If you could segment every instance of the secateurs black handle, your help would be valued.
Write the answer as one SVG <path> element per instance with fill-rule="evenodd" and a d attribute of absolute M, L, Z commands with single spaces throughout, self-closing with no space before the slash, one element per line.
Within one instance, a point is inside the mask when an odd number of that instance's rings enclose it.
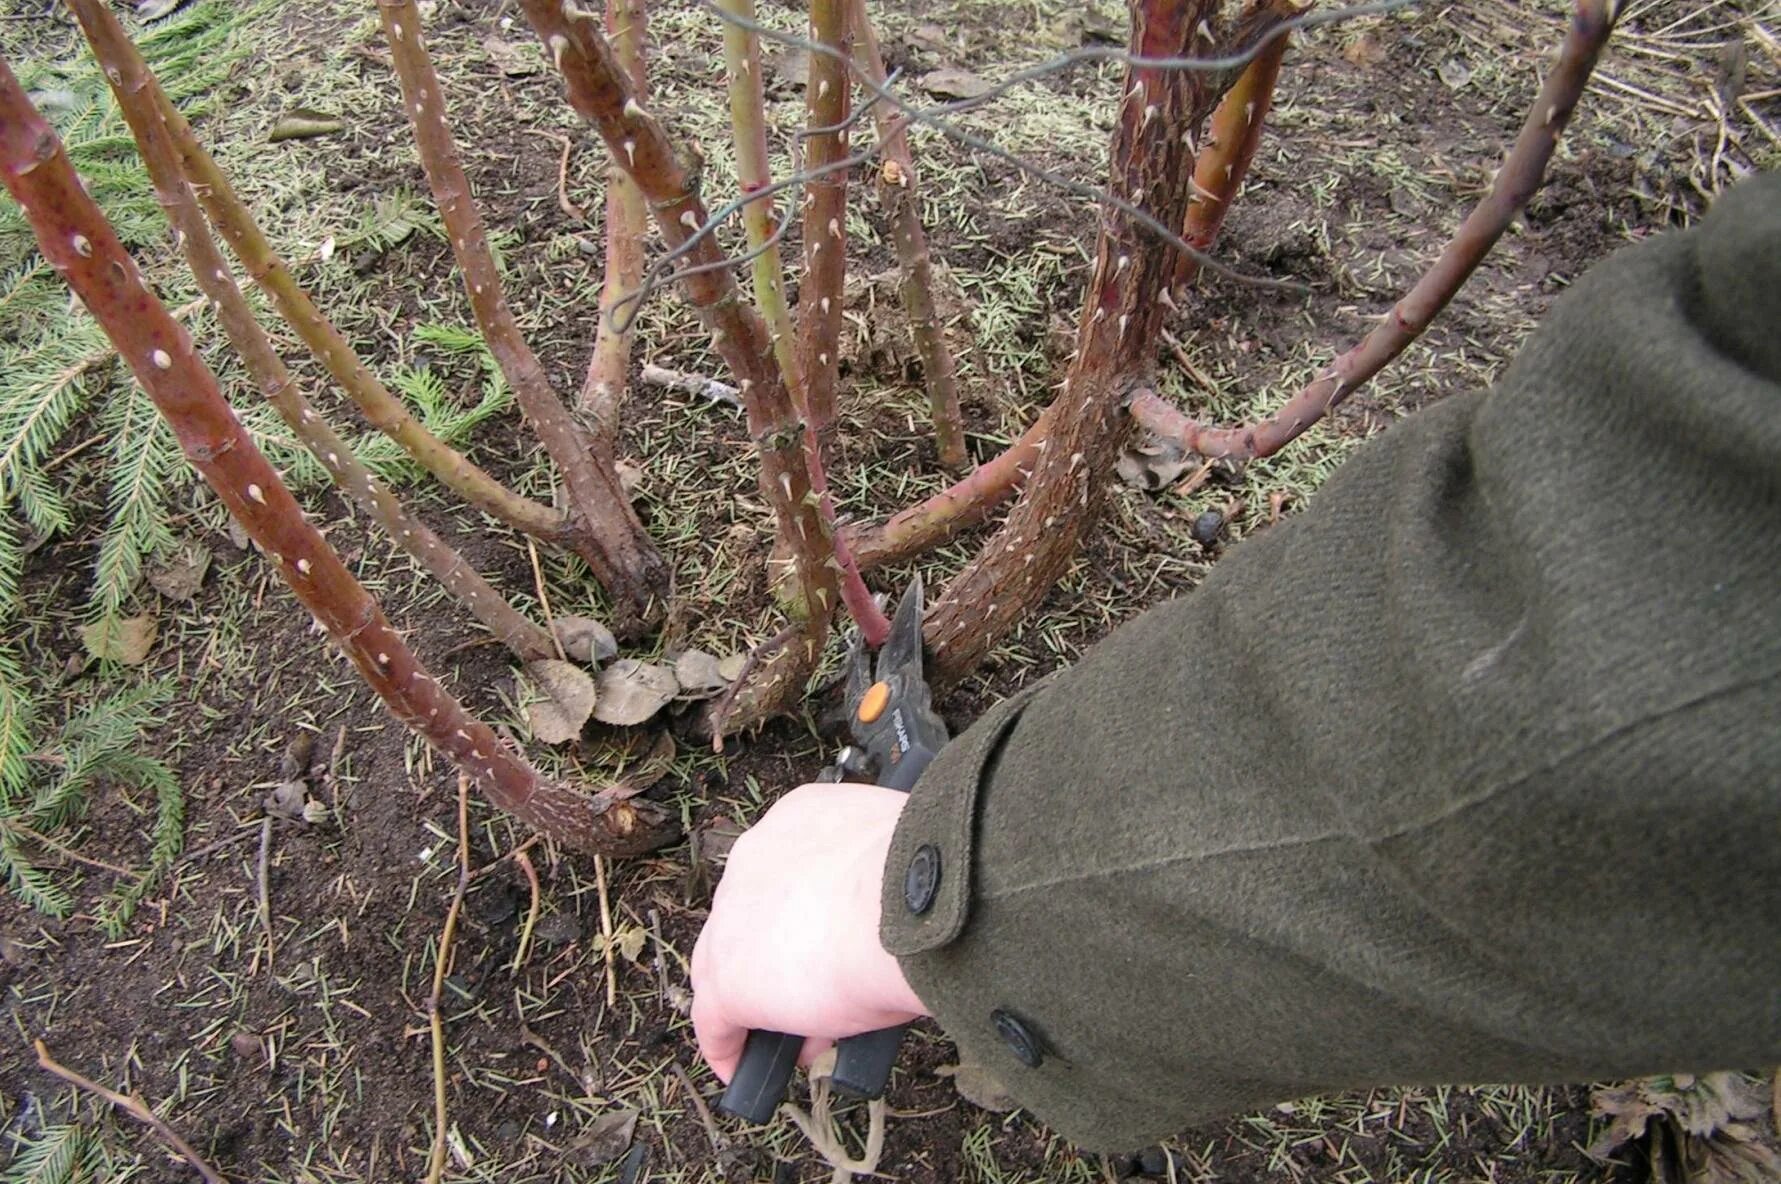
<path fill-rule="evenodd" d="M 918 578 L 900 602 L 889 635 L 878 656 L 876 682 L 867 672 L 865 651 L 857 645 L 850 656 L 847 697 L 854 746 L 844 749 L 828 780 L 869 780 L 884 787 L 908 793 L 949 738 L 945 724 L 931 709 L 929 689 L 922 676 L 921 634 L 922 589 Z M 758 1125 L 768 1121 L 785 1095 L 803 1043 L 802 1036 L 751 1029 L 735 1074 L 719 1102 L 719 1110 Z M 898 1026 L 839 1040 L 832 1083 L 837 1090 L 858 1098 L 878 1098 L 886 1087 L 905 1028 Z"/>

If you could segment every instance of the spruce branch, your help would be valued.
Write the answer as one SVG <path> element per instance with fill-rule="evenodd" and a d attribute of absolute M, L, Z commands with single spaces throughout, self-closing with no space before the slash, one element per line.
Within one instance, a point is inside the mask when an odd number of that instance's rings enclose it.
<path fill-rule="evenodd" d="M 632 510 L 618 474 L 609 437 L 602 435 L 589 444 L 553 387 L 514 318 L 446 117 L 443 91 L 427 51 L 419 11 L 413 0 L 379 0 L 380 15 L 424 170 L 457 261 L 477 324 L 533 429 L 562 476 L 570 512 L 560 539 L 587 560 L 596 578 L 611 594 L 620 619 L 637 627 L 660 614 L 670 572 Z"/>
<path fill-rule="evenodd" d="M 147 80 L 134 59 L 112 40 L 121 33 L 114 22 L 95 26 L 94 44 L 113 68 L 108 73 L 158 198 L 202 292 L 217 311 L 219 321 L 257 389 L 340 488 L 522 661 L 556 655 L 552 638 L 521 613 L 427 525 L 410 513 L 390 487 L 379 481 L 306 398 L 251 311 L 197 205 L 182 171 L 171 135 L 152 104 L 141 100 Z"/>
<path fill-rule="evenodd" d="M 955 364 L 934 304 L 931 254 L 921 218 L 918 178 L 907 134 L 907 121 L 887 102 L 873 108 L 886 159 L 878 175 L 878 194 L 887 214 L 901 273 L 900 294 L 916 348 L 920 356 L 933 419 L 939 464 L 947 470 L 960 471 L 968 464 Z M 853 24 L 855 66 L 870 87 L 882 92 L 888 84 L 879 44 L 864 0 L 848 0 Z"/>
<path fill-rule="evenodd" d="M 76 175 L 53 132 L 33 107 L 5 59 L 0 59 L 0 178 L 26 213 L 44 256 L 78 295 L 173 428 L 183 451 L 232 514 L 271 558 L 281 577 L 328 631 L 391 711 L 472 776 L 491 801 L 567 845 L 598 853 L 624 854 L 645 850 L 668 838 L 673 829 L 655 807 L 609 795 L 591 797 L 544 778 L 432 678 L 302 510 L 235 418 L 188 335 L 159 302 Z"/>
<path fill-rule="evenodd" d="M 1615 23 L 1621 7 L 1610 0 L 1577 0 L 1557 61 L 1533 103 L 1516 140 L 1498 170 L 1489 192 L 1464 220 L 1433 265 L 1363 340 L 1342 354 L 1272 416 L 1245 427 L 1217 427 L 1188 418 L 1149 389 L 1138 389 L 1129 400 L 1132 417 L 1145 428 L 1207 458 L 1252 459 L 1272 455 L 1330 412 L 1396 358 L 1450 302 L 1543 182 L 1545 171 Z"/>
<path fill-rule="evenodd" d="M 619 324 L 612 311 L 641 285 L 644 267 L 644 240 L 649 224 L 648 209 L 641 191 L 620 166 L 609 164 L 605 216 L 605 272 L 600 299 L 600 317 L 579 404 L 607 440 L 616 438 L 619 411 L 628 387 L 633 324 Z M 646 0 L 606 0 L 607 30 L 639 102 L 648 102 L 646 55 L 648 29 Z"/>
<path fill-rule="evenodd" d="M 147 65 L 137 64 L 148 80 L 141 101 L 155 103 L 178 149 L 182 167 L 208 214 L 250 276 L 269 294 L 279 312 L 354 401 L 371 424 L 395 440 L 412 458 L 473 504 L 521 531 L 554 540 L 562 534 L 563 516 L 555 510 L 514 493 L 426 429 L 374 375 L 296 281 L 287 263 L 279 256 Z M 103 0 L 69 0 L 98 58 L 101 43 L 140 63 L 140 57 Z M 122 62 L 99 58 L 106 71 L 122 67 Z"/>

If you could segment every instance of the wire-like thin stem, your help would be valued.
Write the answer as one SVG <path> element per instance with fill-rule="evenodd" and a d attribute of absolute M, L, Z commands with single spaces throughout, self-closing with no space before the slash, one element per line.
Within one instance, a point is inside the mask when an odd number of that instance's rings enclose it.
<path fill-rule="evenodd" d="M 1377 374 L 1421 334 L 1461 288 L 1542 183 L 1545 171 L 1614 25 L 1618 6 L 1610 0 L 1578 0 L 1557 63 L 1546 79 L 1488 193 L 1462 223 L 1433 265 L 1362 341 L 1344 353 L 1270 417 L 1248 426 L 1218 427 L 1190 419 L 1149 390 L 1139 390 L 1130 400 L 1131 415 L 1145 428 L 1205 457 L 1247 459 L 1269 456 L 1293 440 Z"/>
<path fill-rule="evenodd" d="M 929 398 L 940 466 L 949 470 L 961 470 L 968 464 L 955 364 L 934 302 L 931 256 L 921 217 L 918 177 L 907 135 L 907 124 L 889 104 L 878 104 L 875 109 L 877 126 L 886 159 L 879 173 L 878 193 L 887 214 L 901 272 L 900 293 L 916 348 L 922 360 L 923 376 Z M 849 0 L 854 29 L 854 59 L 856 68 L 871 87 L 884 88 L 888 82 L 880 49 L 864 0 Z"/>
<path fill-rule="evenodd" d="M 636 625 L 659 615 L 669 570 L 648 538 L 625 496 L 608 440 L 601 438 L 590 448 L 523 336 L 513 315 L 446 117 L 443 93 L 427 50 L 415 0 L 379 0 L 379 11 L 424 170 L 462 275 L 477 324 L 531 425 L 563 478 L 571 523 L 567 536 L 611 595 L 620 617 Z"/>
<path fill-rule="evenodd" d="M 461 773 L 458 780 L 458 873 L 453 893 L 436 947 L 434 972 L 427 1002 L 434 1088 L 435 1131 L 429 1154 L 426 1184 L 439 1184 L 443 1177 L 448 1147 L 448 1127 L 446 1045 L 443 1017 L 444 986 L 463 902 L 471 879 L 468 818 L 468 777 Z"/>

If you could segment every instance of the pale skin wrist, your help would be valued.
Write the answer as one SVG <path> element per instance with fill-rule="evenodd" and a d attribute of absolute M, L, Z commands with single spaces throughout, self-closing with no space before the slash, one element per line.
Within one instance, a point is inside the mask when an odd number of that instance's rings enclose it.
<path fill-rule="evenodd" d="M 757 1028 L 805 1035 L 804 1063 L 837 1038 L 904 1023 L 926 1013 L 895 959 L 879 942 L 881 885 L 885 862 L 906 795 L 874 786 L 844 784 L 803 786 L 782 797 L 734 847 L 692 957 L 693 1019 L 702 1054 L 726 1082 L 734 1071 L 747 1030 Z"/>

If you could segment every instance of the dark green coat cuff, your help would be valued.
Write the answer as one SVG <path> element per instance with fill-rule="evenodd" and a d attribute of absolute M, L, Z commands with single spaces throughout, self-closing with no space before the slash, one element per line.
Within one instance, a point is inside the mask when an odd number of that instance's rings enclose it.
<path fill-rule="evenodd" d="M 881 941 L 888 952 L 901 956 L 934 949 L 955 939 L 967 923 L 971 900 L 973 835 L 979 788 L 1004 739 L 1045 679 L 995 706 L 943 750 L 915 787 L 901 817 L 888 857 L 882 891 Z"/>

